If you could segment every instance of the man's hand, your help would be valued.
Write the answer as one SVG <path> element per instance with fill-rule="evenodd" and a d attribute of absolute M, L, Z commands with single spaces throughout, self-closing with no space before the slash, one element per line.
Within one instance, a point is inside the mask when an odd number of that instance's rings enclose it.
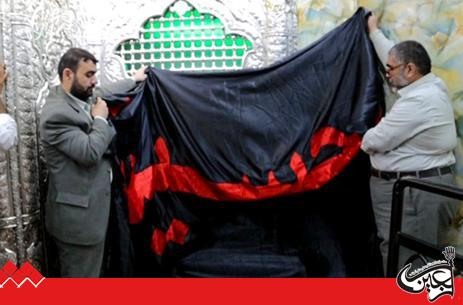
<path fill-rule="evenodd" d="M 134 80 L 137 82 L 144 81 L 147 77 L 147 75 L 145 74 L 147 67 L 145 66 L 143 66 L 135 72 L 133 76 Z"/>
<path fill-rule="evenodd" d="M 0 64 L 0 96 L 3 92 L 4 84 L 8 76 L 8 73 L 6 72 L 6 68 L 4 64 Z M 0 113 L 7 113 L 7 112 L 5 105 L 3 103 L 1 96 L 0 97 Z"/>
<path fill-rule="evenodd" d="M 8 74 L 6 70 L 6 66 L 4 64 L 0 64 L 0 94 L 4 93 L 3 92 L 4 84 L 8 76 Z"/>
<path fill-rule="evenodd" d="M 104 118 L 105 119 L 107 119 L 109 111 L 106 103 L 101 97 L 97 97 L 96 102 L 93 106 L 92 104 L 91 114 L 93 117 L 100 116 Z"/>
<path fill-rule="evenodd" d="M 7 111 L 5 105 L 4 105 L 2 100 L 1 99 L 0 97 L 0 113 L 7 113 Z"/>
<path fill-rule="evenodd" d="M 368 18 L 367 25 L 368 23 L 368 32 L 371 33 L 377 30 L 378 30 L 378 20 L 375 14 L 373 13 L 372 12 Z"/>

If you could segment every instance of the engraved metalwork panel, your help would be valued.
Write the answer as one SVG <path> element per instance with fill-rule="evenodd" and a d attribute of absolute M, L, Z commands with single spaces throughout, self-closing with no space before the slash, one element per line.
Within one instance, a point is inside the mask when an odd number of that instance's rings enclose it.
<path fill-rule="evenodd" d="M 6 64 L 10 76 L 7 83 L 5 99 L 9 113 L 14 117 L 18 126 L 19 143 L 6 154 L 0 153 L 0 237 L 0 262 L 10 259 L 20 265 L 27 259 L 39 268 L 41 249 L 39 211 L 40 185 L 44 178 L 39 155 L 40 150 L 37 131 L 38 113 L 47 90 L 56 76 L 56 64 L 63 51 L 80 40 L 78 29 L 83 28 L 79 22 L 80 18 L 72 18 L 79 7 L 67 1 L 32 1 L 0 0 L 1 26 L 0 57 Z"/>

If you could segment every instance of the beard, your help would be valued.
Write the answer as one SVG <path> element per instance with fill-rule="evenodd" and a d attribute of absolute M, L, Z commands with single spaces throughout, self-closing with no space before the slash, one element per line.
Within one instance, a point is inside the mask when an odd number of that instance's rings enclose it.
<path fill-rule="evenodd" d="M 391 86 L 397 90 L 399 90 L 409 85 L 410 83 L 405 77 L 402 72 L 394 81 L 389 81 Z"/>
<path fill-rule="evenodd" d="M 70 93 L 77 98 L 83 101 L 87 101 L 88 98 L 92 96 L 93 92 L 94 86 L 91 86 L 87 88 L 85 88 L 79 84 L 78 84 L 76 80 L 75 79 L 70 90 Z"/>

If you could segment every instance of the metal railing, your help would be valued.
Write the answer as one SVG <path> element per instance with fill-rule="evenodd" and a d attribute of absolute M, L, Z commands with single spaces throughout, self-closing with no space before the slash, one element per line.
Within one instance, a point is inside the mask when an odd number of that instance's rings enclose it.
<path fill-rule="evenodd" d="M 409 178 L 405 179 L 400 179 L 394 184 L 393 191 L 392 204 L 389 247 L 387 265 L 387 277 L 396 277 L 398 271 L 399 249 L 401 245 L 425 256 L 437 259 L 442 258 L 442 249 L 435 245 L 402 232 L 401 231 L 403 206 L 404 191 L 407 187 L 421 190 L 427 192 L 441 195 L 459 200 L 463 200 L 463 190 L 454 186 L 439 184 L 417 179 Z M 457 269 L 463 270 L 463 256 L 457 254 L 454 260 L 454 264 Z"/>

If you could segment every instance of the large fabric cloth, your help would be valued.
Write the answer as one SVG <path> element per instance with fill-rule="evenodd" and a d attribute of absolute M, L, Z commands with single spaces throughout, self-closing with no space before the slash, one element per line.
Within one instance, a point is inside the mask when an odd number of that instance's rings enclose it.
<path fill-rule="evenodd" d="M 148 79 L 133 91 L 123 96 L 108 97 L 117 131 L 117 151 L 122 189 L 126 197 L 128 218 L 140 246 L 150 249 L 150 253 L 143 253 L 144 258 L 158 257 L 162 266 L 181 260 L 185 263 L 198 248 L 207 249 L 219 245 L 223 255 L 229 249 L 267 249 L 268 253 L 289 252 L 288 247 L 267 242 L 280 233 L 270 234 L 276 226 L 288 231 L 284 241 L 294 240 L 293 247 L 299 258 L 305 234 L 304 219 L 297 224 L 292 222 L 312 209 L 324 211 L 324 216 L 344 210 L 344 205 L 354 205 L 347 209 L 366 215 L 364 232 L 371 232 L 366 171 L 358 170 L 363 175 L 357 181 L 344 177 L 344 183 L 359 186 L 360 201 L 344 202 L 341 194 L 328 194 L 324 191 L 357 155 L 363 133 L 374 124 L 383 98 L 381 81 L 378 75 L 375 55 L 365 30 L 365 13 L 361 8 L 353 17 L 309 47 L 286 59 L 267 68 L 226 73 L 187 73 L 148 69 Z M 264 255 L 257 259 L 241 252 L 243 265 L 247 262 L 265 261 Z M 241 276 L 222 266 L 221 275 Z M 211 250 L 206 260 L 212 261 L 220 255 Z M 333 245 L 326 255 L 335 257 L 337 246 Z M 271 274 L 303 274 L 295 270 Z M 255 271 L 254 275 L 272 276 L 267 272 Z M 129 231 L 119 224 L 116 231 L 125 232 Z M 350 178 L 357 177 L 353 167 Z M 301 225 L 296 234 L 290 230 Z M 280 217 L 284 214 L 286 219 L 280 223 Z M 220 241 L 227 240 L 226 247 Z"/>

